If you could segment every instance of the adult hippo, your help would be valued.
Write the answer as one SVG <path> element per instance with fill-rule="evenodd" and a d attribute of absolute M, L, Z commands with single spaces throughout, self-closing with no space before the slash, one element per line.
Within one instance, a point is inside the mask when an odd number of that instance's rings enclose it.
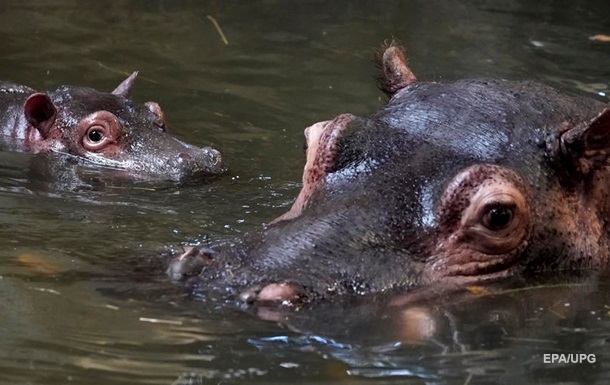
<path fill-rule="evenodd" d="M 545 84 L 499 80 L 461 80 L 453 83 L 419 82 L 408 67 L 402 49 L 391 43 L 378 56 L 382 72 L 381 89 L 390 96 L 388 104 L 366 118 L 347 114 L 305 128 L 307 147 L 303 186 L 291 209 L 258 234 L 251 234 L 236 243 L 211 249 L 189 249 L 173 263 L 168 271 L 175 277 L 194 272 L 204 287 L 227 290 L 240 301 L 293 303 L 315 301 L 338 295 L 378 293 L 393 290 L 404 292 L 417 287 L 450 287 L 481 284 L 511 276 L 527 278 L 533 274 L 608 268 L 609 262 L 610 174 L 609 170 L 610 130 L 610 110 L 602 103 L 589 98 L 565 95 Z"/>
<path fill-rule="evenodd" d="M 124 171 L 125 175 L 133 179 L 181 181 L 223 173 L 224 169 L 220 153 L 209 147 L 200 148 L 180 141 L 167 133 L 168 127 L 163 113 L 157 102 L 133 103 L 129 97 L 137 72 L 134 72 L 111 93 L 105 93 L 86 87 L 61 86 L 54 91 L 46 93 L 37 92 L 28 87 L 7 82 L 0 82 L 0 141 L 5 147 L 26 152 L 39 153 L 52 152 L 66 155 L 81 163 Z"/>

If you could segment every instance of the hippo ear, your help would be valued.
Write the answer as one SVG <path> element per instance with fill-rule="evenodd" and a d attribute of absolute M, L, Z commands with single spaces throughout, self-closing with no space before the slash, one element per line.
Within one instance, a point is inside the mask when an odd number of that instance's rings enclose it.
<path fill-rule="evenodd" d="M 158 103 L 149 101 L 145 103 L 145 105 L 149 111 L 151 111 L 156 118 L 156 122 L 159 126 L 164 132 L 167 132 L 167 125 L 165 119 L 164 114 L 160 107 Z"/>
<path fill-rule="evenodd" d="M 378 80 L 380 89 L 389 96 L 391 96 L 401 89 L 417 81 L 416 77 L 407 65 L 407 60 L 404 54 L 404 50 L 396 42 L 392 41 L 383 45 L 376 55 L 376 61 L 377 65 L 382 71 L 382 76 Z"/>
<path fill-rule="evenodd" d="M 111 92 L 113 95 L 120 96 L 126 98 L 130 97 L 131 90 L 133 87 L 134 82 L 138 74 L 138 71 L 134 71 L 133 73 L 122 82 Z"/>
<path fill-rule="evenodd" d="M 591 120 L 577 125 L 567 130 L 560 136 L 559 143 L 560 159 L 558 159 L 562 168 L 566 171 L 573 180 L 580 180 L 586 177 L 593 171 L 601 167 L 608 166 L 610 146 L 610 107 L 607 107 Z"/>
<path fill-rule="evenodd" d="M 24 115 L 29 124 L 30 124 L 38 130 L 43 138 L 47 138 L 48 137 L 56 117 L 56 109 L 52 101 L 49 96 L 43 93 L 34 93 L 28 97 L 24 105 Z"/>

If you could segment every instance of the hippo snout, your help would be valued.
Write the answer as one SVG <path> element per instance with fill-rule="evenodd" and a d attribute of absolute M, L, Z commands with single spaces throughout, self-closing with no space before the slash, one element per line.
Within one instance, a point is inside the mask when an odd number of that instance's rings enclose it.
<path fill-rule="evenodd" d="M 193 176 L 202 176 L 222 173 L 224 169 L 223 161 L 221 153 L 217 150 L 210 147 L 206 147 L 202 148 L 188 149 L 191 151 L 184 151 L 179 153 L 172 159 L 168 163 L 168 167 L 174 170 L 177 175 L 179 175 L 179 179 L 189 178 Z"/>

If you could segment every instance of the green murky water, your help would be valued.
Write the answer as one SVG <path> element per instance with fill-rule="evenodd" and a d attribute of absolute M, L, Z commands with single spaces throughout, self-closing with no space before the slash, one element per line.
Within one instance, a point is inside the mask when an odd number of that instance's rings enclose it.
<path fill-rule="evenodd" d="M 535 79 L 603 99 L 610 88 L 610 43 L 589 41 L 589 35 L 610 34 L 610 4 L 600 1 L 491 2 L 391 1 L 117 1 L 84 2 L 60 1 L 7 1 L 0 3 L 0 77 L 43 90 L 62 84 L 84 85 L 111 91 L 130 71 L 141 71 L 134 97 L 140 101 L 155 100 L 162 105 L 174 136 L 198 145 L 212 145 L 224 152 L 231 174 L 205 186 L 149 188 L 105 185 L 90 189 L 72 189 L 49 182 L 39 175 L 40 157 L 0 151 L 0 384 L 175 384 L 228 383 L 371 384 L 608 383 L 610 320 L 607 286 L 592 279 L 585 284 L 447 301 L 404 309 L 377 309 L 373 303 L 327 304 L 308 313 L 274 315 L 287 321 L 282 325 L 195 298 L 167 279 L 154 251 L 227 240 L 258 228 L 286 210 L 298 192 L 303 164 L 302 131 L 307 125 L 346 112 L 365 114 L 383 103 L 374 81 L 372 54 L 383 40 L 394 37 L 406 44 L 413 70 L 421 80 L 445 80 L 479 76 Z M 545 353 L 595 353 L 596 363 L 544 364 Z M 208 15 L 216 19 L 230 44 L 224 44 Z"/>

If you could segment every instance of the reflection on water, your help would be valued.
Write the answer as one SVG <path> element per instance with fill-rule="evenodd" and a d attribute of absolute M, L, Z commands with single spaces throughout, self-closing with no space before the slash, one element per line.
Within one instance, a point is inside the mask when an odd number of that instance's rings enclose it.
<path fill-rule="evenodd" d="M 472 293 L 399 307 L 389 305 L 390 299 L 348 299 L 306 311 L 281 313 L 259 308 L 257 315 L 191 296 L 187 289 L 166 280 L 163 259 L 154 251 L 223 241 L 258 228 L 287 209 L 298 191 L 303 163 L 303 127 L 344 112 L 365 114 L 384 102 L 375 85 L 371 54 L 382 40 L 394 37 L 406 44 L 413 70 L 422 81 L 484 76 L 543 80 L 569 91 L 607 99 L 609 45 L 587 37 L 608 32 L 609 3 L 600 1 L 523 2 L 351 1 L 126 1 L 80 3 L 53 1 L 0 2 L 0 62 L 3 78 L 43 90 L 62 84 L 85 85 L 108 91 L 133 70 L 141 71 L 133 98 L 160 102 L 175 136 L 199 146 L 211 145 L 225 153 L 230 174 L 201 186 L 132 185 L 105 179 L 85 169 L 86 179 L 59 183 L 44 175 L 44 157 L 0 151 L 0 339 L 0 384 L 68 384 L 330 383 L 417 384 L 540 383 L 607 383 L 609 312 L 606 279 L 540 287 L 531 290 Z M 543 364 L 543 353 L 596 353 L 596 364 Z M 230 43 L 225 46 L 207 15 L 215 17 Z"/>
<path fill-rule="evenodd" d="M 444 298 L 431 298 L 406 305 L 395 306 L 395 299 L 385 301 L 361 299 L 347 303 L 328 303 L 310 311 L 284 314 L 282 322 L 299 335 L 283 334 L 251 340 L 256 347 L 271 354 L 302 354 L 311 352 L 345 363 L 347 375 L 371 378 L 399 378 L 412 380 L 423 379 L 427 383 L 464 382 L 469 378 L 476 383 L 533 383 L 561 381 L 568 383 L 589 383 L 604 376 L 603 362 L 608 356 L 608 305 L 607 277 L 600 282 L 597 277 L 588 277 L 575 281 L 558 281 L 514 289 L 498 288 L 478 289 Z M 596 362 L 585 361 L 575 372 L 573 364 L 557 363 L 545 364 L 544 354 L 578 354 L 582 353 L 596 355 Z"/>

